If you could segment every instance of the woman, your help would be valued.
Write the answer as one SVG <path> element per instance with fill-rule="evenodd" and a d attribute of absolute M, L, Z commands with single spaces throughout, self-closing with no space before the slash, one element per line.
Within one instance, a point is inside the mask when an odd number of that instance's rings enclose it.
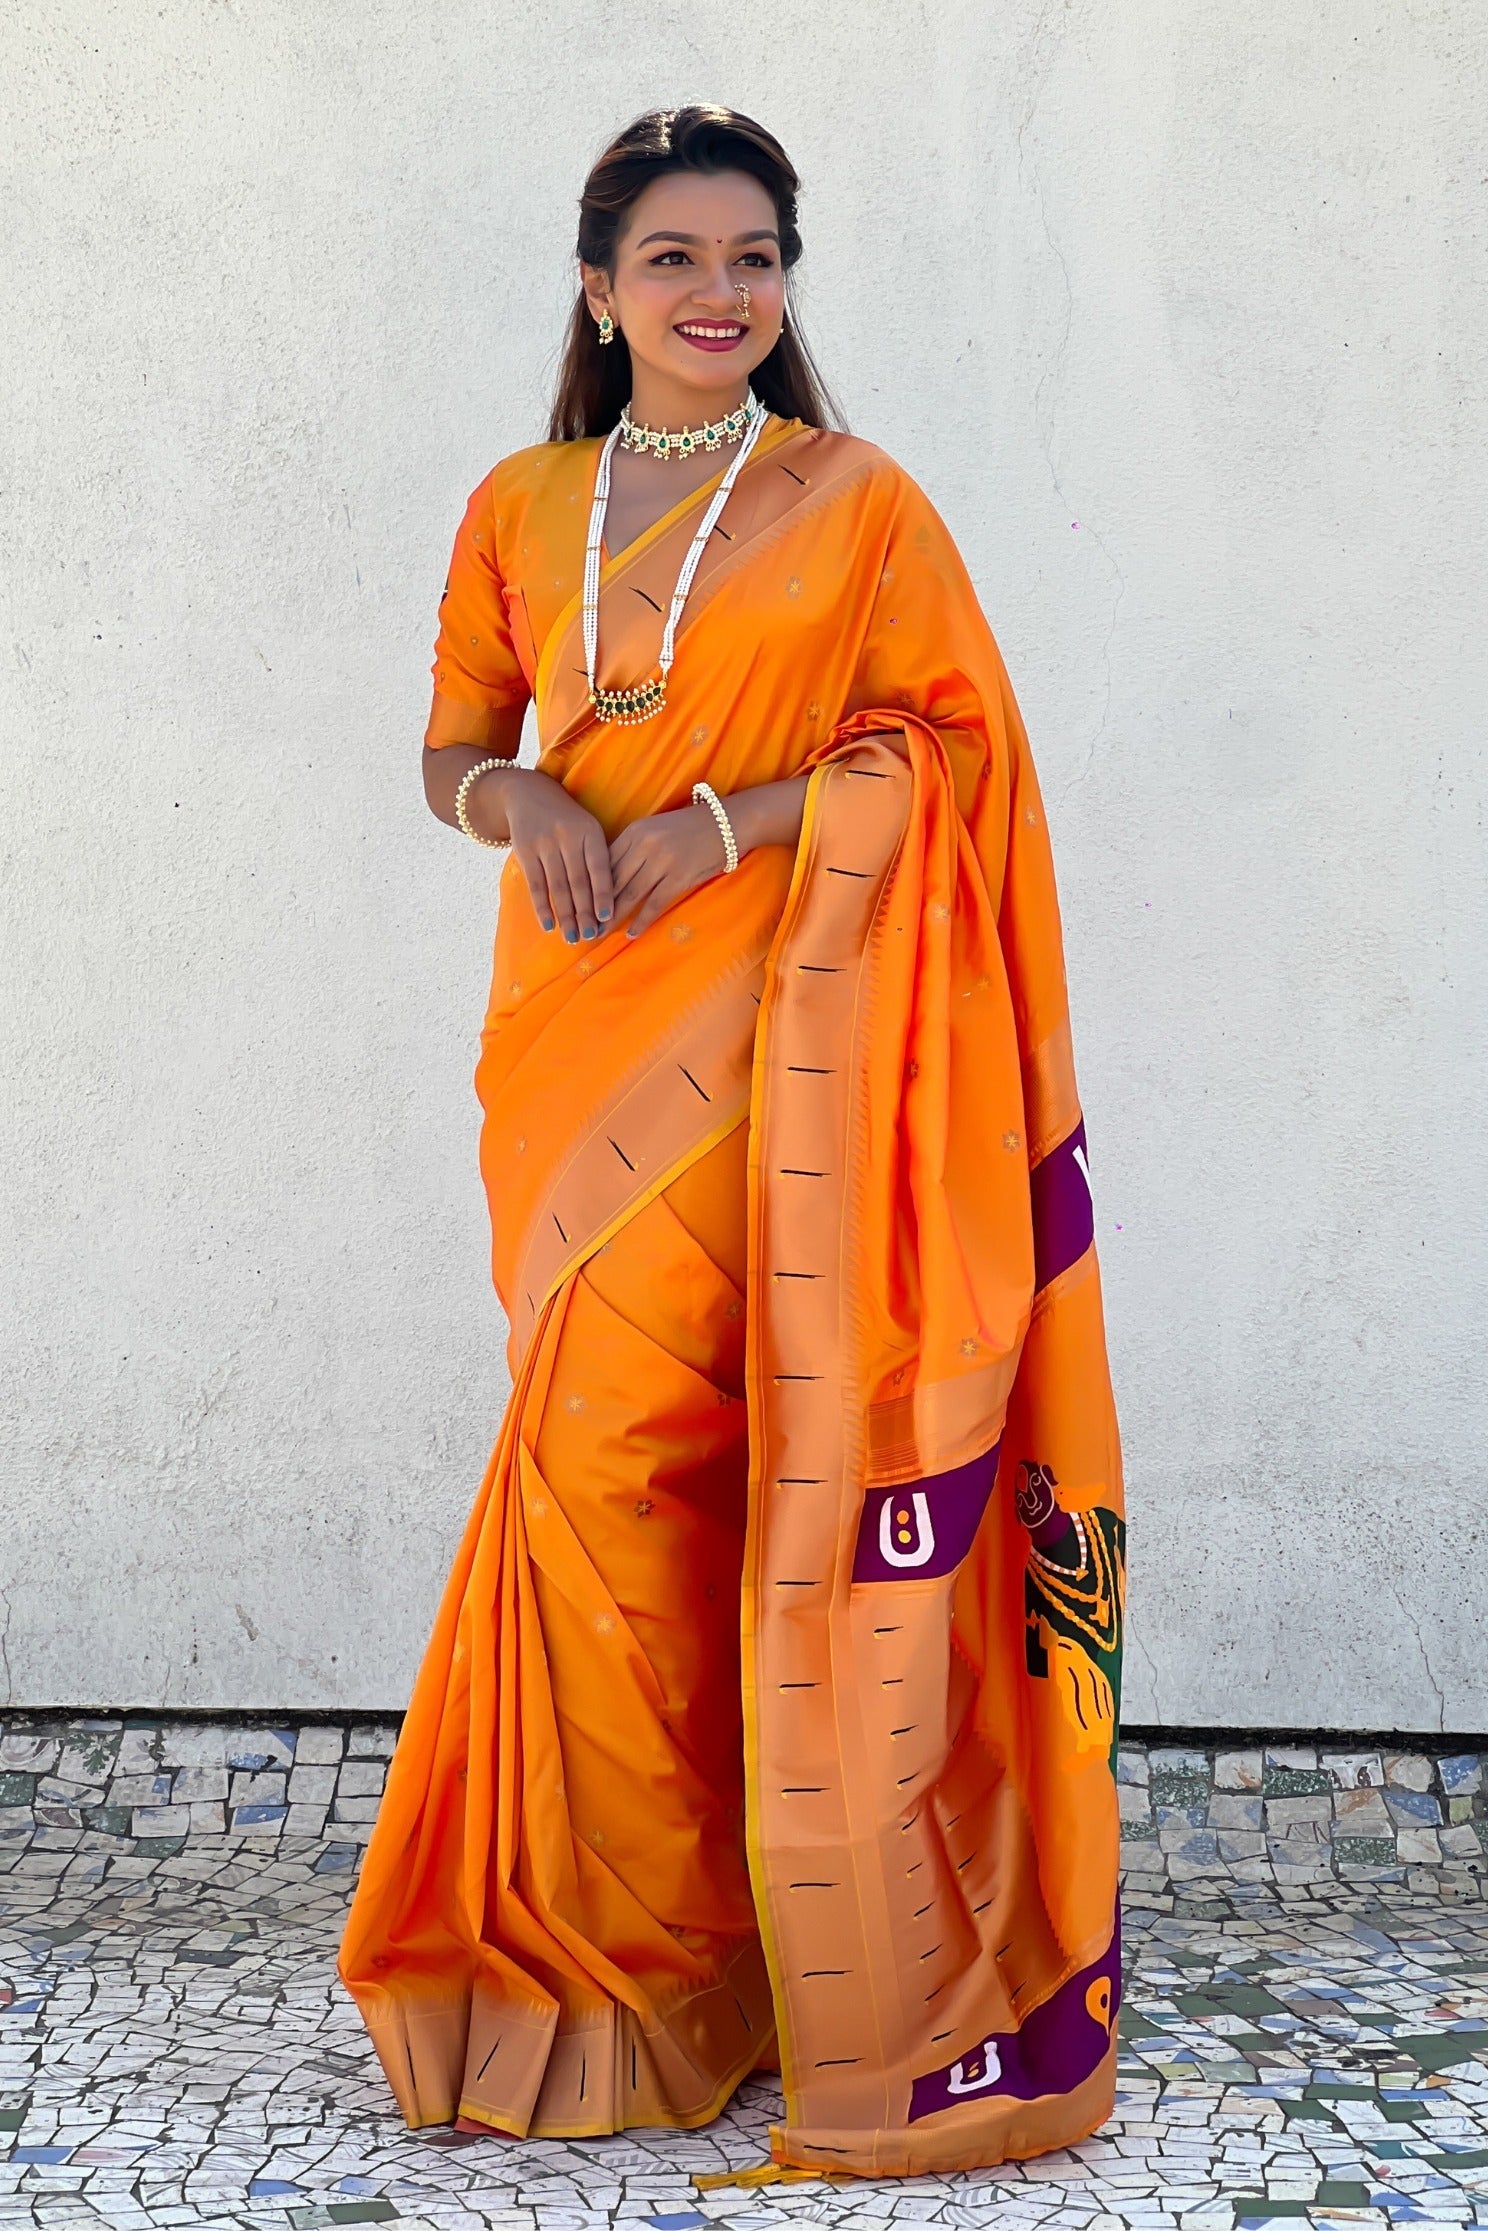
<path fill-rule="evenodd" d="M 984 2164 L 1076 2141 L 1111 2110 L 1118 1987 L 1114 1754 L 1122 1581 L 1121 1484 L 1051 866 L 1040 797 L 1007 678 L 959 557 L 927 498 L 880 450 L 835 431 L 789 304 L 797 178 L 775 140 L 731 111 L 693 108 L 639 119 L 595 165 L 580 205 L 581 279 L 548 442 L 502 462 L 469 501 L 442 608 L 424 778 L 432 810 L 484 844 L 510 843 L 478 1080 L 497 1287 L 510 1321 L 513 1394 L 417 1683 L 346 1933 L 341 1963 L 407 2121 L 551 2137 L 706 2122 L 754 2067 L 783 2069 L 778 2162 L 889 2174 Z M 535 772 L 514 763 L 529 700 L 542 747 Z"/>

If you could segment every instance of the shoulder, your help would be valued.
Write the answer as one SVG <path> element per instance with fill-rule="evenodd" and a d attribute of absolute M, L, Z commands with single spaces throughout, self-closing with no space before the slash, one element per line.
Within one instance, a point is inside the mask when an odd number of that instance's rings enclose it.
<path fill-rule="evenodd" d="M 567 502 L 578 488 L 587 488 L 593 469 L 594 440 L 542 442 L 508 454 L 492 468 L 471 494 L 466 512 L 471 516 L 486 516 L 498 530 L 529 514 L 533 507 L 553 498 Z"/>
<path fill-rule="evenodd" d="M 881 446 L 857 436 L 828 429 L 809 429 L 804 437 L 813 461 L 813 475 L 849 480 L 861 487 L 874 510 L 891 515 L 908 509 L 921 517 L 934 514 L 928 498 L 910 474 Z"/>
<path fill-rule="evenodd" d="M 575 479 L 588 477 L 598 441 L 586 439 L 571 441 L 547 441 L 512 452 L 495 465 L 484 483 L 498 499 L 539 496 L 559 485 L 566 491 Z"/>

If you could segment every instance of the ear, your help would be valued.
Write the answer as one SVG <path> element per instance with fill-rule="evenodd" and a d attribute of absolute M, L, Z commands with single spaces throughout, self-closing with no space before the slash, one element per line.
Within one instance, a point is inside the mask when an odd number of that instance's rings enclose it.
<path fill-rule="evenodd" d="M 591 317 L 597 323 L 602 313 L 608 308 L 613 316 L 613 302 L 609 280 L 602 268 L 581 263 L 582 288 Z"/>

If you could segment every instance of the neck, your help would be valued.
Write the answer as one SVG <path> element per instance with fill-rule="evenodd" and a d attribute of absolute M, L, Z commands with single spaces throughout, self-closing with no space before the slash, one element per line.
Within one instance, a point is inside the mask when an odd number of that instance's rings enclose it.
<path fill-rule="evenodd" d="M 655 428 L 666 427 L 672 430 L 714 422 L 741 406 L 748 391 L 748 375 L 725 387 L 698 388 L 637 363 L 633 367 L 631 415 L 636 423 Z"/>

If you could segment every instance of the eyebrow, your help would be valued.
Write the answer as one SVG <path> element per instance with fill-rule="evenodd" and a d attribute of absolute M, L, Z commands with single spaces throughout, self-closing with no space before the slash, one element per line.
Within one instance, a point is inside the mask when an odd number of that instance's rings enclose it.
<path fill-rule="evenodd" d="M 706 237 L 673 230 L 661 230 L 648 235 L 635 244 L 639 248 L 657 241 L 673 241 L 688 245 L 700 246 L 706 244 Z M 774 241 L 778 246 L 779 238 L 778 233 L 770 228 L 763 228 L 735 236 L 735 246 L 763 240 Z"/>

